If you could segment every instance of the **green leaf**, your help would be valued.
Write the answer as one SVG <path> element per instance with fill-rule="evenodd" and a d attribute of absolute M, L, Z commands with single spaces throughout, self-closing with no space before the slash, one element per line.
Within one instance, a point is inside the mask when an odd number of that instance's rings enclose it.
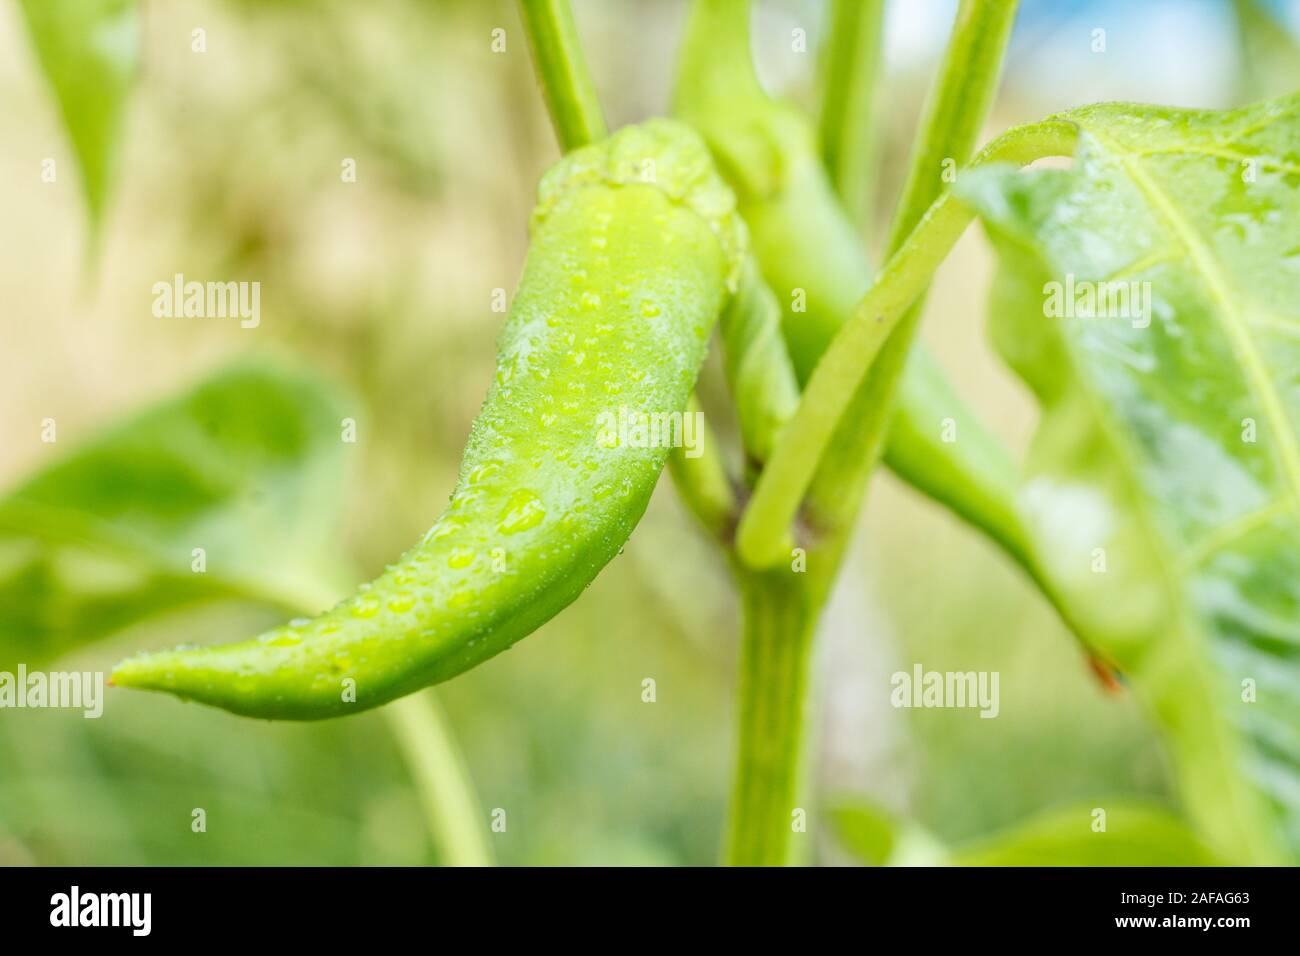
<path fill-rule="evenodd" d="M 1041 565 L 1099 655 L 1114 663 L 1144 699 L 1167 738 L 1190 818 L 1200 834 L 1225 858 L 1265 863 L 1295 855 L 1300 843 L 1300 357 L 1300 96 L 1235 111 L 1199 112 L 1122 104 L 1088 107 L 1058 117 L 1079 127 L 1079 146 L 1072 168 L 1019 174 L 1002 167 L 960 176 L 957 194 L 981 213 L 1003 259 L 990 310 L 995 344 L 1042 405 L 1041 423 L 1025 463 L 1019 503 Z M 1053 294 L 1069 278 L 1079 299 L 1102 283 L 1137 283 L 1125 316 L 1082 318 L 1077 298 L 1072 315 L 1052 316 Z"/>
<path fill-rule="evenodd" d="M 861 799 L 843 803 L 830 809 L 830 818 L 834 829 L 844 847 L 864 863 L 874 866 L 932 866 L 946 862 L 948 850 L 932 834 L 918 823 L 898 818 L 878 805 Z"/>
<path fill-rule="evenodd" d="M 81 170 L 83 187 L 92 226 L 97 226 L 104 207 L 124 119 L 128 95 L 140 63 L 141 38 L 140 19 L 136 0 L 19 0 L 41 68 L 53 90 Z"/>
<path fill-rule="evenodd" d="M 1094 815 L 1095 808 L 1086 806 L 1049 812 L 999 834 L 954 849 L 950 863 L 960 866 L 1222 866 L 1224 861 L 1209 851 L 1178 819 L 1159 807 L 1137 804 L 1103 805 L 1105 830 L 1093 830 L 1099 818 Z"/>
<path fill-rule="evenodd" d="M 186 393 L 149 408 L 47 468 L 0 501 L 0 670 L 6 661 L 36 664 L 154 615 L 204 601 L 235 598 L 289 608 L 298 614 L 333 603 L 327 587 L 340 576 L 328 557 L 337 553 L 344 475 L 340 420 L 349 414 L 339 396 L 313 377 L 263 364 L 232 367 Z M 195 571 L 197 548 L 203 549 L 203 572 Z"/>
<path fill-rule="evenodd" d="M 1048 811 L 1003 831 L 948 849 L 918 823 L 896 817 L 872 803 L 856 800 L 832 808 L 832 824 L 844 847 L 864 862 L 875 866 L 1223 866 L 1223 860 L 1211 852 L 1178 818 L 1162 807 L 1132 801 L 1110 802 Z M 1105 810 L 1104 818 L 1097 817 L 1096 809 Z M 1104 830 L 1093 829 L 1104 819 Z"/>
<path fill-rule="evenodd" d="M 1242 99 L 1252 99 L 1275 95 L 1300 86 L 1300 45 L 1295 34 L 1280 17 L 1281 11 L 1258 0 L 1235 0 L 1232 4 L 1237 38 L 1238 72 L 1238 86 L 1246 95 Z"/>

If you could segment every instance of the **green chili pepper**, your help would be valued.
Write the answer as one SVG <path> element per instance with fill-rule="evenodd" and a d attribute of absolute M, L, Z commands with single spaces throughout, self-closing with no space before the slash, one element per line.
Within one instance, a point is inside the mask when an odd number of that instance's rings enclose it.
<path fill-rule="evenodd" d="M 524 272 L 500 342 L 495 381 L 472 429 L 451 504 L 421 542 L 373 582 L 323 615 L 238 644 L 153 653 L 124 661 L 113 673 L 114 684 L 161 690 L 254 717 L 319 719 L 369 708 L 454 676 L 511 646 L 572 602 L 621 548 L 645 509 L 670 448 L 635 429 L 638 414 L 666 415 L 684 410 L 705 355 L 710 330 L 739 278 L 746 236 L 731 193 L 714 171 L 707 149 L 689 127 L 659 119 L 568 154 L 543 178 Z"/>

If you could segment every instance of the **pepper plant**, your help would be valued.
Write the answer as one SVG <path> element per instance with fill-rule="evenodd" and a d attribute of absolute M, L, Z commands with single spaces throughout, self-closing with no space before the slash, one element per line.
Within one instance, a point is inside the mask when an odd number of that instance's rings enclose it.
<path fill-rule="evenodd" d="M 329 397 L 314 380 L 251 367 L 152 412 L 22 486 L 0 505 L 6 535 L 36 544 L 28 576 L 7 582 L 5 628 L 26 635 L 28 656 L 54 655 L 130 621 L 141 607 L 196 601 L 212 587 L 275 602 L 300 619 L 245 642 L 144 654 L 118 665 L 115 684 L 161 690 L 252 716 L 314 720 L 376 707 L 463 672 L 518 641 L 577 598 L 633 531 L 663 466 L 731 568 L 743 611 L 733 781 L 724 862 L 766 866 L 801 861 L 791 821 L 805 808 L 806 717 L 817 622 L 834 584 L 872 472 L 879 462 L 985 534 L 1027 575 L 1103 672 L 1122 675 L 1164 734 L 1184 816 L 1121 808 L 1112 843 L 1148 853 L 1175 845 L 1180 862 L 1286 863 L 1300 851 L 1300 433 L 1300 246 L 1300 94 L 1223 112 L 1120 103 L 1083 106 L 980 142 L 1016 14 L 1015 0 L 962 0 L 919 125 L 882 263 L 870 264 L 860 228 L 872 166 L 882 1 L 833 0 L 817 121 L 763 91 L 752 64 L 747 0 L 694 0 L 680 51 L 671 117 L 609 133 L 564 0 L 521 0 L 522 20 L 563 157 L 542 181 L 528 260 L 500 344 L 495 380 L 470 437 L 455 495 L 426 537 L 376 581 L 340 602 L 356 575 L 331 556 L 329 511 L 310 468 L 278 469 L 275 449 L 297 443 L 305 460 L 328 470 Z M 993 344 L 1038 401 L 1042 421 L 1021 463 L 966 408 L 916 338 L 927 286 L 958 238 L 978 218 L 1001 257 L 989 312 Z M 88 39 L 134 21 L 132 3 L 102 0 L 84 7 L 23 3 L 38 53 L 69 119 L 92 210 L 101 204 L 127 69 Z M 664 415 L 698 410 L 692 391 L 715 323 L 744 460 L 729 461 L 712 431 L 695 453 L 631 444 L 597 425 L 602 413 L 621 404 Z M 471 793 L 443 728 L 404 704 L 396 727 L 431 789 L 452 795 L 432 817 L 453 862 L 481 862 Z M 49 588 L 36 603 L 15 595 L 88 541 L 150 569 L 135 586 L 95 600 Z M 1089 862 L 1094 848 L 1064 836 L 1077 818 L 1038 822 L 998 842 L 930 860 Z M 252 473 L 276 473 L 280 491 L 265 518 L 212 508 L 186 469 L 194 452 L 209 449 L 232 501 Z M 220 528 L 229 576 L 196 584 L 172 566 L 174 544 L 198 524 Z M 274 411 L 258 434 L 234 434 L 215 425 L 251 387 Z M 1073 295 L 1079 288 L 1134 289 L 1146 304 L 1107 318 Z M 78 55 L 89 52 L 108 104 L 87 127 L 69 104 L 88 90 Z M 278 522 L 310 525 L 320 538 L 308 557 L 275 553 Z M 852 819 L 846 829 L 877 850 L 903 839 L 879 821 Z M 140 503 L 164 493 L 169 520 L 139 520 Z M 1066 167 L 1023 169 L 1047 157 L 1069 157 Z"/>

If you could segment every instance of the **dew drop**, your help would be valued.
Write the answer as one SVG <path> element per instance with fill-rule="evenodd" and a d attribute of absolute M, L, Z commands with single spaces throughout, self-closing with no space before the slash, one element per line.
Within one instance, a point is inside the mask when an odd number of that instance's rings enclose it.
<path fill-rule="evenodd" d="M 258 638 L 258 643 L 268 646 L 280 647 L 297 645 L 302 643 L 301 637 L 283 628 L 279 628 L 262 635 Z"/>
<path fill-rule="evenodd" d="M 425 536 L 425 541 L 435 541 L 444 539 L 454 534 L 461 529 L 461 525 L 458 521 L 450 519 L 443 519 L 436 523 Z M 449 496 L 449 501 L 450 499 L 455 496 Z"/>
<path fill-rule="evenodd" d="M 546 515 L 545 508 L 539 497 L 532 490 L 520 489 L 513 493 L 507 501 L 496 527 L 503 533 L 510 534 L 521 532 L 535 527 L 543 521 Z"/>
<path fill-rule="evenodd" d="M 467 483 L 472 484 L 477 484 L 489 478 L 497 472 L 500 468 L 500 463 L 496 461 L 488 461 L 471 471 L 467 478 Z"/>
<path fill-rule="evenodd" d="M 380 602 L 374 596 L 365 596 L 357 601 L 352 608 L 352 616 L 360 618 L 372 618 L 377 614 L 380 608 Z"/>

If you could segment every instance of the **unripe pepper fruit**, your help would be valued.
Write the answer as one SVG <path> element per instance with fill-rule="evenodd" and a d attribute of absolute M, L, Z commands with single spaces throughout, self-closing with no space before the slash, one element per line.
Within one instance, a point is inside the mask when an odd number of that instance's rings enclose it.
<path fill-rule="evenodd" d="M 566 155 L 543 179 L 521 282 L 499 342 L 495 379 L 473 426 L 450 505 L 421 541 L 375 581 L 314 620 L 282 627 L 241 643 L 147 654 L 122 662 L 111 676 L 116 685 L 162 690 L 245 715 L 285 719 L 319 719 L 373 707 L 461 673 L 514 644 L 572 602 L 622 547 L 647 505 L 669 449 L 612 443 L 597 428 L 602 416 L 625 408 L 651 414 L 683 411 L 703 361 L 711 329 L 738 280 L 746 239 L 732 193 L 716 174 L 704 143 L 685 125 L 657 119 Z"/>

